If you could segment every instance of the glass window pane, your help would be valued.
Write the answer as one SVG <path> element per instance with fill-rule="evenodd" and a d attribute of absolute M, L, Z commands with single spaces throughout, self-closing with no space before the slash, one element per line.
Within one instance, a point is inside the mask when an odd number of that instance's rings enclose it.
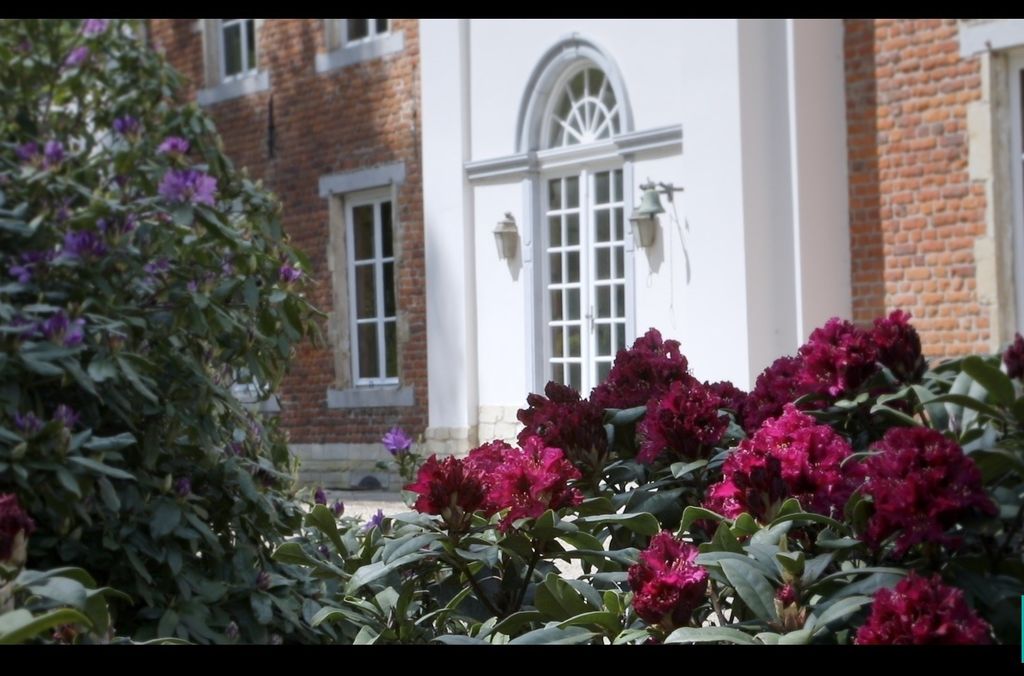
<path fill-rule="evenodd" d="M 374 228 L 373 205 L 363 205 L 353 208 L 352 213 L 354 233 L 354 261 L 374 259 Z"/>
<path fill-rule="evenodd" d="M 376 19 L 376 33 L 384 33 L 388 31 L 388 19 Z"/>
<path fill-rule="evenodd" d="M 386 368 L 385 377 L 397 377 L 398 373 L 397 368 L 397 353 L 398 349 L 397 342 L 397 323 L 393 321 L 385 323 L 385 342 Z"/>
<path fill-rule="evenodd" d="M 597 303 L 596 306 L 596 316 L 599 318 L 609 318 L 612 316 L 611 307 L 611 288 L 608 286 L 600 286 L 596 288 Z"/>
<path fill-rule="evenodd" d="M 584 80 L 586 71 L 582 71 L 572 78 L 569 88 L 574 100 L 578 101 L 584 96 L 585 84 Z"/>
<path fill-rule="evenodd" d="M 568 357 L 581 357 L 581 327 L 577 326 L 567 326 L 568 334 Z"/>
<path fill-rule="evenodd" d="M 578 391 L 582 388 L 581 380 L 581 364 L 569 364 L 569 386 Z"/>
<path fill-rule="evenodd" d="M 375 278 L 375 265 L 369 264 L 355 267 L 356 291 L 356 315 L 358 319 L 376 317 Z"/>
<path fill-rule="evenodd" d="M 372 323 L 358 325 L 359 372 L 357 378 L 379 378 L 379 366 L 377 332 L 377 325 Z"/>
<path fill-rule="evenodd" d="M 563 339 L 564 329 L 561 327 L 552 327 L 552 346 L 553 356 L 556 358 L 560 358 L 564 356 Z"/>
<path fill-rule="evenodd" d="M 554 290 L 550 292 L 551 314 L 551 319 L 555 321 L 563 319 L 562 294 L 561 290 Z"/>
<path fill-rule="evenodd" d="M 555 179 L 548 182 L 549 191 L 548 192 L 548 210 L 556 210 L 561 208 L 561 179 Z"/>
<path fill-rule="evenodd" d="M 245 21 L 247 39 L 246 44 L 247 57 L 246 66 L 247 69 L 256 69 L 256 45 L 255 36 L 254 19 L 249 19 Z"/>
<path fill-rule="evenodd" d="M 620 246 L 615 246 L 615 267 L 614 269 L 615 277 L 620 279 L 624 277 L 624 247 Z"/>
<path fill-rule="evenodd" d="M 566 244 L 570 246 L 579 244 L 580 233 L 579 232 L 579 214 L 568 214 L 565 216 L 566 222 Z"/>
<path fill-rule="evenodd" d="M 557 247 L 562 245 L 562 236 L 561 217 L 557 216 L 549 217 L 549 235 L 550 239 L 549 244 L 550 247 Z"/>
<path fill-rule="evenodd" d="M 347 19 L 347 37 L 348 41 L 359 40 L 357 39 L 365 38 L 368 34 L 368 19 Z"/>
<path fill-rule="evenodd" d="M 384 308 L 384 317 L 396 317 L 395 283 L 394 278 L 394 264 L 389 262 L 383 265 Z"/>
<path fill-rule="evenodd" d="M 570 177 L 565 180 L 566 186 L 566 193 L 565 208 L 579 208 L 579 178 L 574 176 L 575 177 Z"/>
<path fill-rule="evenodd" d="M 624 284 L 617 284 L 615 287 L 615 317 L 624 317 L 625 313 L 625 303 L 624 299 L 625 293 L 624 288 Z M 620 342 L 619 346 L 622 346 Z"/>
<path fill-rule="evenodd" d="M 567 282 L 572 283 L 580 281 L 580 270 L 579 263 L 580 255 L 578 251 L 571 251 L 566 253 L 567 261 Z"/>
<path fill-rule="evenodd" d="M 240 24 L 234 24 L 225 28 L 223 32 L 223 41 L 225 72 L 225 76 L 231 76 L 240 73 L 242 69 L 241 58 L 242 60 L 241 28 Z"/>
<path fill-rule="evenodd" d="M 608 247 L 595 249 L 597 265 L 596 263 L 596 279 L 605 280 L 610 278 L 611 253 Z"/>
<path fill-rule="evenodd" d="M 613 171 L 612 192 L 612 201 L 617 202 L 622 200 L 623 193 L 622 184 L 622 169 L 618 169 Z"/>
<path fill-rule="evenodd" d="M 612 327 L 608 324 L 596 324 L 597 340 L 597 356 L 612 356 Z"/>
<path fill-rule="evenodd" d="M 560 384 L 565 384 L 564 371 L 564 365 L 561 363 L 551 363 L 551 379 L 556 382 Z"/>
<path fill-rule="evenodd" d="M 553 253 L 549 255 L 550 269 L 550 278 L 552 283 L 560 283 L 563 281 L 562 276 L 562 253 Z"/>
<path fill-rule="evenodd" d="M 393 249 L 392 205 L 390 201 L 385 201 L 380 203 L 380 216 L 382 232 L 382 257 L 390 257 L 394 256 Z"/>
<path fill-rule="evenodd" d="M 589 92 L 595 96 L 599 93 L 604 82 L 604 77 L 603 72 L 597 69 L 589 69 Z"/>
<path fill-rule="evenodd" d="M 580 289 L 567 289 L 565 292 L 567 302 L 566 315 L 566 320 L 578 320 L 581 318 L 580 305 Z"/>
<path fill-rule="evenodd" d="M 612 239 L 616 241 L 621 241 L 623 238 L 623 212 L 622 208 L 617 208 L 612 211 L 613 217 L 613 224 L 611 230 Z"/>
<path fill-rule="evenodd" d="M 607 204 L 610 200 L 610 179 L 609 172 L 602 172 L 595 175 L 595 204 Z"/>
<path fill-rule="evenodd" d="M 611 368 L 611 362 L 604 361 L 598 362 L 597 369 L 597 382 L 598 384 L 602 383 L 606 380 Z"/>
<path fill-rule="evenodd" d="M 596 242 L 609 242 L 612 236 L 609 211 L 605 210 L 594 211 L 596 226 Z"/>
<path fill-rule="evenodd" d="M 620 350 L 625 349 L 626 345 L 625 332 L 625 323 L 616 323 L 616 350 Z"/>

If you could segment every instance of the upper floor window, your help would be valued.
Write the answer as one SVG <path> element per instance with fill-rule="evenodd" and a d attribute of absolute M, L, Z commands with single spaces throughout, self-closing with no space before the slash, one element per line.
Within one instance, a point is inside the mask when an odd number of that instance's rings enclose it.
<path fill-rule="evenodd" d="M 328 72 L 339 68 L 401 52 L 404 48 L 404 32 L 394 26 L 394 19 L 325 19 L 324 24 L 326 53 L 316 54 L 316 72 Z"/>
<path fill-rule="evenodd" d="M 366 40 L 370 40 L 389 32 L 389 19 L 367 19 L 346 19 L 345 43 L 346 45 Z"/>
<path fill-rule="evenodd" d="M 226 80 L 251 73 L 256 70 L 255 19 L 221 19 L 221 54 L 222 80 Z"/>
<path fill-rule="evenodd" d="M 567 82 L 548 120 L 547 147 L 558 147 L 590 143 L 606 139 L 621 132 L 619 109 L 612 86 L 600 69 L 588 67 L 575 73 Z"/>

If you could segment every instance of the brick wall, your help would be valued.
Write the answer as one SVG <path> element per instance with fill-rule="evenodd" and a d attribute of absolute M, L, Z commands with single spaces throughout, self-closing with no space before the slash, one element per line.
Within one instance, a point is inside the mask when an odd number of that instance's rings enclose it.
<path fill-rule="evenodd" d="M 974 242 L 986 233 L 984 184 L 968 177 L 967 106 L 983 96 L 979 58 L 960 59 L 957 20 L 855 20 L 845 20 L 845 58 L 847 106 L 852 289 L 854 320 L 863 324 L 896 307 L 911 312 L 927 355 L 937 357 L 989 351 L 989 314 L 977 296 Z"/>
<path fill-rule="evenodd" d="M 398 309 L 408 322 L 409 334 L 399 358 L 403 385 L 414 386 L 414 407 L 327 409 L 326 391 L 336 383 L 332 348 L 314 349 L 308 345 L 301 346 L 279 394 L 282 420 L 294 444 L 343 444 L 376 443 L 390 426 L 400 424 L 415 437 L 427 427 L 425 284 L 418 112 L 419 102 L 419 60 L 418 21 L 392 19 L 392 30 L 405 32 L 403 51 L 323 73 L 315 72 L 315 54 L 325 52 L 323 19 L 267 19 L 258 34 L 258 66 L 269 71 L 271 90 L 224 101 L 206 108 L 215 120 L 229 157 L 279 196 L 283 204 L 283 225 L 292 242 L 310 257 L 314 282 L 309 292 L 313 304 L 326 313 L 333 311 L 332 284 L 328 267 L 329 201 L 319 196 L 318 181 L 322 175 L 403 161 L 407 175 L 399 191 L 394 213 L 402 223 L 400 248 L 403 260 L 395 267 Z M 149 20 L 150 42 L 191 80 L 190 98 L 204 86 L 202 36 L 196 19 Z M 272 100 L 274 143 L 272 157 L 267 141 Z"/>

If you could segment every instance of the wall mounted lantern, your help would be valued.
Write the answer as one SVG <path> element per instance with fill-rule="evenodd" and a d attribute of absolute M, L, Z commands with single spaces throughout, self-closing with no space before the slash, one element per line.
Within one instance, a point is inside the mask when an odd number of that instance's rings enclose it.
<path fill-rule="evenodd" d="M 684 189 L 675 187 L 670 183 L 660 182 L 656 184 L 648 178 L 648 182 L 639 186 L 643 193 L 640 204 L 629 218 L 632 225 L 636 245 L 641 248 L 649 247 L 654 243 L 658 224 L 658 215 L 665 212 L 660 201 L 659 192 L 665 193 L 671 203 L 673 199 L 673 193 Z"/>
<path fill-rule="evenodd" d="M 516 254 L 518 239 L 518 232 L 514 218 L 510 212 L 506 212 L 504 218 L 499 221 L 493 232 L 495 237 L 499 258 L 503 260 L 513 259 Z"/>

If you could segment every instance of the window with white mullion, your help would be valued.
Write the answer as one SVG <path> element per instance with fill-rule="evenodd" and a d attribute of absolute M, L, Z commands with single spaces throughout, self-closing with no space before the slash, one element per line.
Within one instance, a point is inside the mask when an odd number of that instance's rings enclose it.
<path fill-rule="evenodd" d="M 345 43 L 349 45 L 373 40 L 388 33 L 390 26 L 390 19 L 367 19 L 347 19 L 345 26 Z"/>
<path fill-rule="evenodd" d="M 221 19 L 221 81 L 228 81 L 249 75 L 257 69 L 256 56 L 255 19 Z"/>
<path fill-rule="evenodd" d="M 397 384 L 397 311 L 395 297 L 391 202 L 385 199 L 351 204 L 348 210 L 349 275 L 352 292 L 351 308 L 353 335 L 351 343 L 353 355 L 354 381 L 356 385 Z"/>

